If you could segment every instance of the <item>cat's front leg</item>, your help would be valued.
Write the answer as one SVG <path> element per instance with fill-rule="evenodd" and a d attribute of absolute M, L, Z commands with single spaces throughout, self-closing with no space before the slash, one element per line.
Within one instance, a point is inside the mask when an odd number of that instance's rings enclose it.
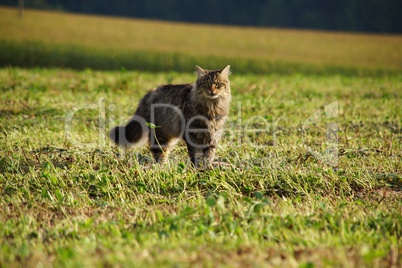
<path fill-rule="evenodd" d="M 190 158 L 191 161 L 195 168 L 207 169 L 212 167 L 212 163 L 215 153 L 215 141 L 211 135 L 211 130 L 208 123 L 205 118 L 196 118 L 196 120 L 192 120 L 190 125 L 192 127 L 187 127 L 187 131 L 185 132 L 184 139 L 186 142 Z"/>
<path fill-rule="evenodd" d="M 212 167 L 212 163 L 214 159 L 216 148 L 216 146 L 214 145 L 208 145 L 207 147 L 203 149 L 203 166 L 206 168 L 210 168 Z"/>
<path fill-rule="evenodd" d="M 190 157 L 191 162 L 195 168 L 201 168 L 203 163 L 203 156 L 204 154 L 202 149 L 201 148 L 197 148 L 197 146 L 194 146 L 189 143 L 187 143 L 188 152 Z"/>
<path fill-rule="evenodd" d="M 197 168 L 203 169 L 207 169 L 211 168 L 215 153 L 215 146 L 206 145 L 201 147 L 202 146 L 192 146 L 189 144 L 187 144 L 190 159 L 194 167 Z"/>

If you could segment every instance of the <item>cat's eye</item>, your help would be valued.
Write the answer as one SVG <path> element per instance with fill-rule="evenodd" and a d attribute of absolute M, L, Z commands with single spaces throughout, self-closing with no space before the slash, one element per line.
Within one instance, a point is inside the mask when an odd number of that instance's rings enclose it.
<path fill-rule="evenodd" d="M 222 88 L 223 86 L 224 88 L 224 84 L 220 83 L 216 83 L 218 84 L 215 84 L 215 87 L 218 89 Z"/>
<path fill-rule="evenodd" d="M 200 87 L 203 88 L 208 89 L 210 87 L 209 84 L 205 83 L 200 84 Z"/>

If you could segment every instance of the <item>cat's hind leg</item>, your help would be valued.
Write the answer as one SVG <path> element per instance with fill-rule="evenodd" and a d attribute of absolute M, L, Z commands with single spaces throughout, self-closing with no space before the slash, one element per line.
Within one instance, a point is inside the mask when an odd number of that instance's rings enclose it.
<path fill-rule="evenodd" d="M 169 154 L 174 143 L 172 139 L 166 135 L 163 131 L 156 129 L 152 129 L 149 133 L 149 135 L 150 149 L 153 155 L 155 163 L 161 163 L 165 162 Z"/>

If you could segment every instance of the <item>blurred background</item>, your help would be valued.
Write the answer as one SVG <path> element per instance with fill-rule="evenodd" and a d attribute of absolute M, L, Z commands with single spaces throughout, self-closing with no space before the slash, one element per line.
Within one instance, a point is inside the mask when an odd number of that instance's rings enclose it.
<path fill-rule="evenodd" d="M 0 66 L 38 67 L 53 67 L 83 69 L 130 69 L 146 71 L 192 71 L 196 63 L 202 66 L 224 66 L 230 63 L 236 72 L 249 73 L 311 73 L 315 74 L 338 73 L 350 75 L 395 73 L 402 71 L 402 0 L 348 0 L 332 1 L 310 0 L 256 0 L 252 1 L 228 0 L 217 1 L 173 0 L 150 0 L 146 1 L 126 0 L 0 0 Z"/>
<path fill-rule="evenodd" d="M 207 0 L 202 1 L 196 0 L 149 0 L 145 1 L 133 0 L 24 0 L 25 6 L 34 8 L 93 14 L 107 15 L 176 21 L 221 24 L 276 27 L 317 29 L 330 30 L 398 33 L 402 33 L 402 1 L 398 0 L 345 0 L 333 1 L 311 0 L 255 0 L 251 1 L 233 0 L 223 0 L 219 1 Z M 0 4 L 11 6 L 19 5 L 17 0 L 1 0 Z"/>

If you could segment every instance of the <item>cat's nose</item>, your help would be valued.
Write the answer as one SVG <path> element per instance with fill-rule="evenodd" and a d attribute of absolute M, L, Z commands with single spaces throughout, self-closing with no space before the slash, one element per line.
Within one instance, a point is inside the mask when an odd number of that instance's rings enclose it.
<path fill-rule="evenodd" d="M 216 88 L 217 87 L 213 86 L 210 88 L 210 93 L 211 95 L 215 95 L 217 92 Z"/>

